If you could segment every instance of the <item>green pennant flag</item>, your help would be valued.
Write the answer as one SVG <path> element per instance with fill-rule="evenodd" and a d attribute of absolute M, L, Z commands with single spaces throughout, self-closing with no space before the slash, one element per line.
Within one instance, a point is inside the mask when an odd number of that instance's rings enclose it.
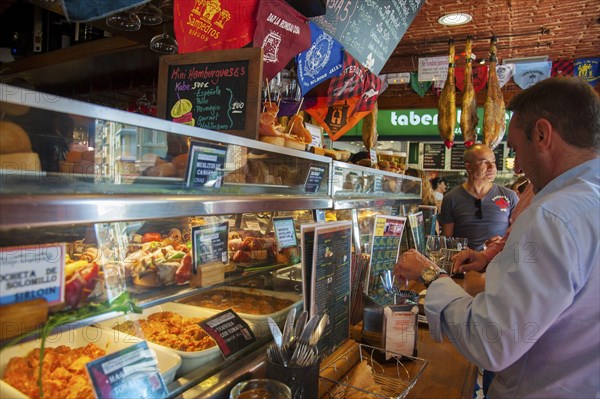
<path fill-rule="evenodd" d="M 429 81 L 425 82 L 419 82 L 418 79 L 418 72 L 411 72 L 410 75 L 410 85 L 413 90 L 422 98 L 425 94 L 430 88 L 433 82 Z"/>

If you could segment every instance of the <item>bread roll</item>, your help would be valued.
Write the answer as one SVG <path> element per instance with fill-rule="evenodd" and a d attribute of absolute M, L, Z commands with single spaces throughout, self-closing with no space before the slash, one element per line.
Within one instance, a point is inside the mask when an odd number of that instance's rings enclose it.
<path fill-rule="evenodd" d="M 22 105 L 18 104 L 7 103 L 3 103 L 2 107 L 0 110 L 0 114 L 3 112 L 8 115 L 19 116 L 23 115 L 29 111 L 29 106 Z"/>
<path fill-rule="evenodd" d="M 30 153 L 0 154 L 0 169 L 11 170 L 18 170 L 37 171 L 41 170 L 40 158 L 39 160 L 38 154 L 29 152 Z"/>
<path fill-rule="evenodd" d="M 69 151 L 66 156 L 66 158 L 65 162 L 70 163 L 75 163 L 79 162 L 82 158 L 82 155 L 83 153 L 79 151 Z"/>
<path fill-rule="evenodd" d="M 285 140 L 285 147 L 295 149 L 300 151 L 304 151 L 306 147 L 306 145 L 305 143 L 292 140 Z"/>
<path fill-rule="evenodd" d="M 260 141 L 275 145 L 284 146 L 285 144 L 285 138 L 281 136 L 264 136 L 262 135 L 258 137 Z"/>
<path fill-rule="evenodd" d="M 165 177 L 177 177 L 177 170 L 175 166 L 171 163 L 161 163 L 163 164 L 158 164 L 152 167 L 147 168 L 144 172 L 144 176 Z"/>
<path fill-rule="evenodd" d="M 177 156 L 173 158 L 172 163 L 175 167 L 177 171 L 177 177 L 184 177 L 187 166 L 188 159 L 188 155 L 189 154 L 185 153 Z"/>
<path fill-rule="evenodd" d="M 95 151 L 83 151 L 81 155 L 82 160 L 88 161 L 91 162 L 95 162 Z"/>
<path fill-rule="evenodd" d="M 25 153 L 31 153 L 32 151 L 31 142 L 27 133 L 18 125 L 12 122 L 6 121 L 0 121 L 0 154 Z"/>

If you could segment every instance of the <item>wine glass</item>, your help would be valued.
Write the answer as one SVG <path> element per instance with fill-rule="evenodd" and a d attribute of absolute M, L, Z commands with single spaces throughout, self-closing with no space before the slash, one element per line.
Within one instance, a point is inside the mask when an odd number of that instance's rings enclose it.
<path fill-rule="evenodd" d="M 178 52 L 178 44 L 174 37 L 168 34 L 166 30 L 166 25 L 163 24 L 164 29 L 162 34 L 157 35 L 152 38 L 150 42 L 150 49 L 156 52 L 163 54 L 174 54 Z"/>
<path fill-rule="evenodd" d="M 444 255 L 444 250 L 446 247 L 446 238 L 443 236 L 432 235 L 428 236 L 427 235 L 426 246 L 429 258 L 437 265 L 443 259 Z"/>
<path fill-rule="evenodd" d="M 106 24 L 111 27 L 117 29 L 124 31 L 137 31 L 141 29 L 141 21 L 139 17 L 130 10 L 119 12 L 111 15 L 106 18 Z"/>
<path fill-rule="evenodd" d="M 161 10 L 156 6 L 151 3 L 147 3 L 147 4 L 140 6 L 135 10 L 135 14 L 139 17 L 142 24 L 145 25 L 153 26 L 161 24 L 163 21 L 163 15 Z"/>

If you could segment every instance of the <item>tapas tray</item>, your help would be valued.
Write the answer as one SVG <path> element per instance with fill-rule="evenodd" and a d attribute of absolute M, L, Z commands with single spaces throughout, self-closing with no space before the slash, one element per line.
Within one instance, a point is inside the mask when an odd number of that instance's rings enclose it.
<path fill-rule="evenodd" d="M 83 347 L 91 343 L 106 351 L 106 355 L 126 348 L 143 340 L 142 339 L 130 336 L 126 340 L 108 331 L 92 326 L 77 328 L 58 328 L 56 332 L 47 337 L 45 347 L 53 348 L 64 345 L 74 348 Z M 173 382 L 176 374 L 182 363 L 182 359 L 178 354 L 148 342 L 148 346 L 156 355 L 159 370 L 166 384 Z M 0 358 L 0 376 L 4 376 L 10 359 L 17 356 L 24 357 L 32 350 L 40 347 L 41 341 L 37 339 L 12 346 L 2 350 Z M 27 396 L 4 381 L 0 379 L 0 398 L 27 399 Z"/>
<path fill-rule="evenodd" d="M 186 305 L 199 308 L 208 313 L 215 314 L 231 308 L 243 319 L 247 322 L 254 333 L 258 337 L 270 336 L 270 329 L 266 318 L 271 317 L 282 328 L 288 312 L 291 308 L 302 304 L 301 296 L 297 293 L 272 291 L 240 287 L 221 287 L 187 298 L 177 301 Z M 279 302 L 279 307 L 272 306 Z"/>
<path fill-rule="evenodd" d="M 132 334 L 116 330 L 115 328 L 127 322 L 134 322 L 145 319 L 152 314 L 160 312 L 172 312 L 185 318 L 195 318 L 206 319 L 214 314 L 201 309 L 188 306 L 173 302 L 170 302 L 145 309 L 142 314 L 136 314 L 132 313 L 113 319 L 98 323 L 98 326 L 123 340 L 133 338 L 144 338 L 144 334 L 139 325 Z M 178 375 L 183 375 L 194 369 L 199 367 L 213 360 L 221 357 L 221 352 L 214 341 L 212 346 L 206 349 L 197 351 L 186 351 L 174 349 L 164 345 L 148 340 L 151 344 L 159 347 L 166 351 L 172 352 L 178 355 L 182 361 Z"/>

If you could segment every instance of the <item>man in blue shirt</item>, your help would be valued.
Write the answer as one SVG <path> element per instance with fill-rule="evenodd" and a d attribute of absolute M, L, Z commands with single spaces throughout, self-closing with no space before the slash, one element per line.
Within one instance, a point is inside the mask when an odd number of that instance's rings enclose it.
<path fill-rule="evenodd" d="M 444 275 L 424 257 L 412 250 L 405 253 L 395 268 L 397 278 L 421 279 L 428 286 L 425 308 L 432 334 L 438 339 L 445 334 L 464 356 L 481 367 L 497 372 L 489 392 L 490 398 L 597 398 L 600 394 L 600 147 L 600 98 L 587 83 L 578 78 L 548 78 L 515 96 L 508 108 L 515 111 L 509 126 L 508 144 L 516 153 L 515 170 L 524 172 L 530 180 L 536 195 L 514 224 L 503 251 L 498 254 L 488 266 L 485 291 L 473 298 L 449 278 L 437 278 Z"/>

